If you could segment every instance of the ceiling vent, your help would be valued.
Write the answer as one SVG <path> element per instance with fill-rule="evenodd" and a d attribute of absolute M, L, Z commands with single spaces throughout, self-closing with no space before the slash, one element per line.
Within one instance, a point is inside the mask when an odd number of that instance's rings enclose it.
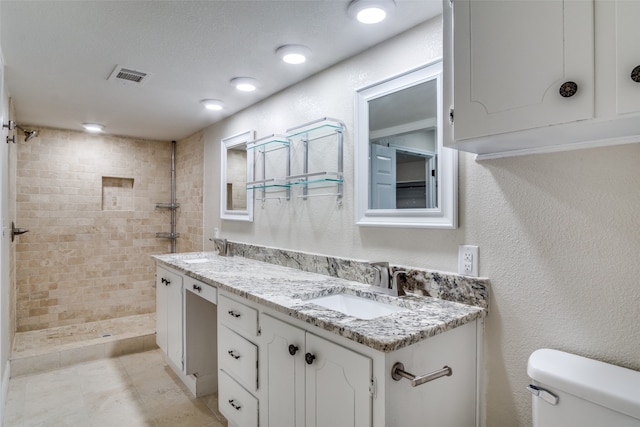
<path fill-rule="evenodd" d="M 150 75 L 149 73 L 139 71 L 117 65 L 107 80 L 121 83 L 126 84 L 132 84 L 141 85 L 149 79 Z"/>

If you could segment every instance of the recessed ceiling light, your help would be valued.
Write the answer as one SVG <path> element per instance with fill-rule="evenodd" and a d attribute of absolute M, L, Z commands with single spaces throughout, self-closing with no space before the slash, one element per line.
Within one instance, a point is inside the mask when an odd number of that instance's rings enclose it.
<path fill-rule="evenodd" d="M 276 51 L 276 55 L 285 62 L 289 64 L 300 64 L 305 62 L 311 51 L 309 48 L 303 45 L 292 44 L 280 46 Z"/>
<path fill-rule="evenodd" d="M 92 133 L 99 133 L 103 131 L 105 127 L 105 126 L 100 124 L 94 123 L 83 123 L 82 125 L 85 130 Z"/>
<path fill-rule="evenodd" d="M 219 111 L 223 109 L 224 107 L 224 102 L 220 100 L 214 99 L 205 99 L 201 101 L 201 103 L 206 109 L 215 111 Z"/>
<path fill-rule="evenodd" d="M 355 17 L 359 22 L 367 24 L 373 24 L 378 23 L 385 19 L 387 15 L 395 9 L 395 2 L 392 0 L 352 0 L 348 7 L 348 13 L 351 17 Z"/>
<path fill-rule="evenodd" d="M 231 79 L 230 83 L 237 89 L 244 92 L 252 92 L 256 90 L 258 86 L 257 80 L 249 77 L 239 77 Z"/>

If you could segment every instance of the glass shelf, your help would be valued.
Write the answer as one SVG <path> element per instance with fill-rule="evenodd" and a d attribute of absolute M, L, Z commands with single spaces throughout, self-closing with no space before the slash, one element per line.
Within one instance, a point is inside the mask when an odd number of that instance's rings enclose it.
<path fill-rule="evenodd" d="M 292 185 L 306 185 L 322 183 L 343 183 L 343 177 L 341 173 L 337 172 L 328 172 L 324 171 L 322 172 L 318 172 L 299 175 L 295 176 L 287 177 L 288 182 Z"/>
<path fill-rule="evenodd" d="M 329 118 L 323 118 L 303 125 L 288 129 L 287 131 L 287 138 L 291 139 L 295 139 L 299 138 L 308 141 L 318 139 L 335 134 L 337 132 L 343 132 L 345 125 L 338 120 Z"/>
<path fill-rule="evenodd" d="M 249 182 L 246 184 L 248 190 L 253 190 L 262 189 L 262 190 L 270 188 L 278 188 L 285 189 L 290 187 L 290 183 L 286 180 L 281 178 L 271 178 L 267 179 L 258 181 Z"/>
<path fill-rule="evenodd" d="M 259 139 L 247 144 L 247 150 L 251 150 L 261 148 L 260 152 L 266 152 L 273 151 L 284 148 L 288 147 L 290 143 L 286 136 L 274 134 L 269 136 Z"/>

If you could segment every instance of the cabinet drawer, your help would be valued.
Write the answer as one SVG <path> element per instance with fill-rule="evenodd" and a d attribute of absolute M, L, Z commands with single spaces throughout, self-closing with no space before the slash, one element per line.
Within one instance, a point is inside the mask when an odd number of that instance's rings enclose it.
<path fill-rule="evenodd" d="M 258 423 L 258 400 L 235 381 L 222 370 L 219 373 L 219 410 L 230 422 L 236 425 L 244 427 L 257 427 Z"/>
<path fill-rule="evenodd" d="M 228 326 L 235 331 L 248 333 L 251 336 L 257 336 L 258 320 L 258 311 L 244 304 L 222 295 L 218 297 L 219 317 L 220 322 Z"/>
<path fill-rule="evenodd" d="M 217 288 L 213 286 L 208 285 L 198 280 L 186 277 L 184 283 L 184 288 L 203 298 L 214 304 L 217 304 Z"/>
<path fill-rule="evenodd" d="M 218 360 L 220 369 L 223 369 L 235 377 L 246 387 L 251 390 L 257 390 L 258 386 L 258 377 L 257 373 L 258 367 L 257 363 L 258 359 L 258 347 L 249 341 L 226 327 L 222 326 L 219 328 L 218 347 Z"/>

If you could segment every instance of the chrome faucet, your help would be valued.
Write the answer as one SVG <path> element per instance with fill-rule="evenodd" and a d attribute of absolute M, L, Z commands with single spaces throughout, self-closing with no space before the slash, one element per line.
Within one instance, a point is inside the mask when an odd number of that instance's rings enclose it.
<path fill-rule="evenodd" d="M 401 270 L 393 271 L 388 262 L 373 262 L 369 264 L 376 269 L 378 273 L 374 277 L 374 282 L 372 286 L 380 287 L 380 291 L 393 296 L 404 296 L 405 294 L 404 290 L 398 286 L 398 275 L 407 273 L 407 271 Z"/>
<path fill-rule="evenodd" d="M 213 238 L 215 239 L 211 239 L 214 243 L 214 244 L 219 256 L 231 256 L 227 239 Z"/>

